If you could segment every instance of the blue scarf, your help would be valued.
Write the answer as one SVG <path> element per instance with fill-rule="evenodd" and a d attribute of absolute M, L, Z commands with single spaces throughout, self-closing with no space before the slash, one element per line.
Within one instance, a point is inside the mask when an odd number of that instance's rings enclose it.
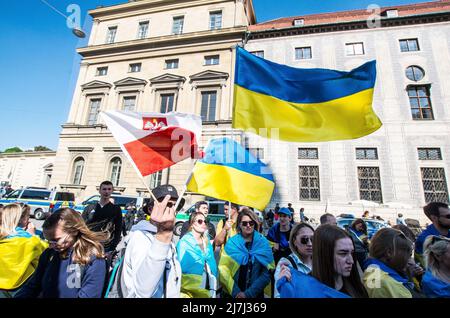
<path fill-rule="evenodd" d="M 365 262 L 363 268 L 364 266 L 364 270 L 371 265 L 375 265 L 379 267 L 382 271 L 386 273 L 392 278 L 398 282 L 403 284 L 408 290 L 413 290 L 414 288 L 414 283 L 409 281 L 408 278 L 407 278 L 403 276 L 393 269 L 389 267 L 384 263 L 381 261 L 377 259 L 372 258 L 368 258 Z"/>
<path fill-rule="evenodd" d="M 257 260 L 261 264 L 269 269 L 274 267 L 274 260 L 271 248 L 269 243 L 265 237 L 255 230 L 252 244 L 250 248 L 251 249 L 247 249 L 245 241 L 241 234 L 236 235 L 230 238 L 225 247 L 225 252 L 240 265 L 247 265 L 249 260 Z"/>
<path fill-rule="evenodd" d="M 15 232 L 15 233 L 8 236 L 5 238 L 18 238 L 16 237 L 25 238 L 31 238 L 33 235 L 26 231 L 20 227 L 16 227 Z"/>
<path fill-rule="evenodd" d="M 426 271 L 422 279 L 422 290 L 427 297 L 432 298 L 450 298 L 450 284 L 445 282 L 434 276 L 430 271 Z"/>
<path fill-rule="evenodd" d="M 286 277 L 282 277 L 277 283 L 277 288 L 279 292 L 281 298 L 350 298 L 350 296 L 346 294 L 336 290 L 324 284 L 319 281 L 314 277 L 300 272 L 296 270 L 291 268 L 291 282 L 287 281 Z"/>

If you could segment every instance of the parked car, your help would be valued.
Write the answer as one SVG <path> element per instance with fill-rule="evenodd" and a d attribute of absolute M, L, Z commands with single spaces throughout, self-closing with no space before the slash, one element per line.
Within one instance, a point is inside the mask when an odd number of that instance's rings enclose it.
<path fill-rule="evenodd" d="M 73 208 L 75 204 L 75 197 L 73 193 L 64 191 L 50 190 L 45 188 L 31 187 L 24 187 L 8 194 L 0 200 L 0 204 L 8 204 L 16 202 L 29 205 L 31 209 L 30 215 L 35 217 L 36 220 L 41 220 L 47 217 L 56 208 L 68 207 Z"/>
<path fill-rule="evenodd" d="M 148 202 L 150 199 L 145 197 L 129 195 L 116 194 L 112 194 L 111 197 L 116 205 L 120 206 L 121 210 L 122 210 L 122 214 L 126 214 L 126 205 L 129 203 L 133 203 L 138 210 L 143 204 Z M 80 213 L 84 211 L 85 207 L 89 205 L 98 203 L 100 200 L 100 195 L 98 194 L 89 197 L 78 205 L 75 205 L 74 209 Z"/>
<path fill-rule="evenodd" d="M 388 225 L 387 224 L 383 222 L 378 220 L 372 219 L 363 218 L 367 225 L 368 238 L 371 239 L 374 234 L 379 230 L 382 228 L 388 227 Z M 337 225 L 342 228 L 347 229 L 356 218 L 354 216 L 350 215 L 348 216 L 341 216 L 336 218 L 337 220 Z"/>

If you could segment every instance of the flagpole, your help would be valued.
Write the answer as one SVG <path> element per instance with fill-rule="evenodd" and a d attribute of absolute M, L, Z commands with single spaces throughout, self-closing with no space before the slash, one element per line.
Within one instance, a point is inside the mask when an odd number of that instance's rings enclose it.
<path fill-rule="evenodd" d="M 182 198 L 187 190 L 187 185 L 192 177 L 193 173 L 193 168 L 191 172 L 186 180 L 186 182 L 184 184 L 184 188 L 182 192 L 179 196 L 175 204 L 175 211 L 177 211 L 178 206 L 180 203 Z M 194 162 L 194 166 L 195 168 L 195 165 L 198 160 L 199 159 L 195 159 Z"/>

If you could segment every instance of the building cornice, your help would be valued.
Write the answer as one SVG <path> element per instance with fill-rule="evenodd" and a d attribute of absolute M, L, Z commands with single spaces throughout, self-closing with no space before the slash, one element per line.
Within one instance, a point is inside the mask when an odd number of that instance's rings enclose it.
<path fill-rule="evenodd" d="M 225 40 L 232 40 L 236 41 L 243 38 L 247 29 L 246 27 L 242 27 L 238 28 L 229 28 L 211 31 L 212 30 L 186 33 L 178 35 L 171 35 L 134 40 L 119 42 L 108 44 L 95 45 L 81 48 L 77 48 L 77 52 L 83 57 L 95 57 L 99 55 L 115 54 L 120 53 L 129 53 L 133 51 L 154 50 L 160 50 L 167 47 L 179 47 L 185 45 L 199 44 L 209 42 L 216 43 L 216 41 Z"/>
<path fill-rule="evenodd" d="M 99 8 L 87 12 L 92 16 L 92 18 L 102 21 L 114 19 L 130 17 L 138 15 L 148 14 L 195 7 L 198 6 L 208 6 L 220 3 L 233 2 L 236 0 L 148 0 L 140 1 L 135 1 L 122 4 Z"/>
<path fill-rule="evenodd" d="M 250 40 L 277 37 L 303 35 L 310 34 L 336 32 L 386 28 L 404 26 L 448 22 L 450 21 L 450 12 L 441 12 L 429 14 L 423 14 L 399 17 L 395 18 L 385 18 L 380 20 L 380 28 L 370 28 L 366 20 L 352 21 L 347 22 L 331 23 L 320 24 L 304 26 L 293 26 L 282 28 L 273 28 L 264 30 L 250 31 L 248 33 L 248 39 Z"/>
<path fill-rule="evenodd" d="M 7 158 L 26 157 L 40 157 L 45 156 L 47 157 L 54 156 L 56 155 L 56 151 L 40 151 L 36 152 L 32 151 L 23 151 L 25 152 L 7 153 L 0 153 L 0 158 Z"/>

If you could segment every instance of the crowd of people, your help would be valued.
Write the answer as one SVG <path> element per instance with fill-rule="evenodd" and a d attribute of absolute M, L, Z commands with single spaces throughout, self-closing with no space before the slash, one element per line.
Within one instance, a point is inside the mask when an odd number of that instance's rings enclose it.
<path fill-rule="evenodd" d="M 123 218 L 121 208 L 112 202 L 113 184 L 106 180 L 99 186 L 100 202 L 86 207 L 82 215 L 69 208 L 62 208 L 51 214 L 44 222 L 42 232 L 37 231 L 29 220 L 30 206 L 15 203 L 0 207 L 0 269 L 0 297 L 32 298 L 270 298 L 399 298 L 450 297 L 450 209 L 446 203 L 433 202 L 426 205 L 423 211 L 432 223 L 417 237 L 402 221 L 393 227 L 381 228 L 369 239 L 365 218 L 356 219 L 345 229 L 338 227 L 336 217 L 329 213 L 322 214 L 319 227 L 310 223 L 302 210 L 299 224 L 293 221 L 294 211 L 291 205 L 284 207 L 277 206 L 265 215 L 266 234 L 261 221 L 251 207 L 228 203 L 224 207 L 225 218 L 215 226 L 208 219 L 208 202 L 199 201 L 181 231 L 180 239 L 175 245 L 174 230 L 178 196 L 177 190 L 172 185 L 162 185 L 152 190 L 152 198 L 139 214 L 133 205 L 126 206 L 129 212 Z"/>

